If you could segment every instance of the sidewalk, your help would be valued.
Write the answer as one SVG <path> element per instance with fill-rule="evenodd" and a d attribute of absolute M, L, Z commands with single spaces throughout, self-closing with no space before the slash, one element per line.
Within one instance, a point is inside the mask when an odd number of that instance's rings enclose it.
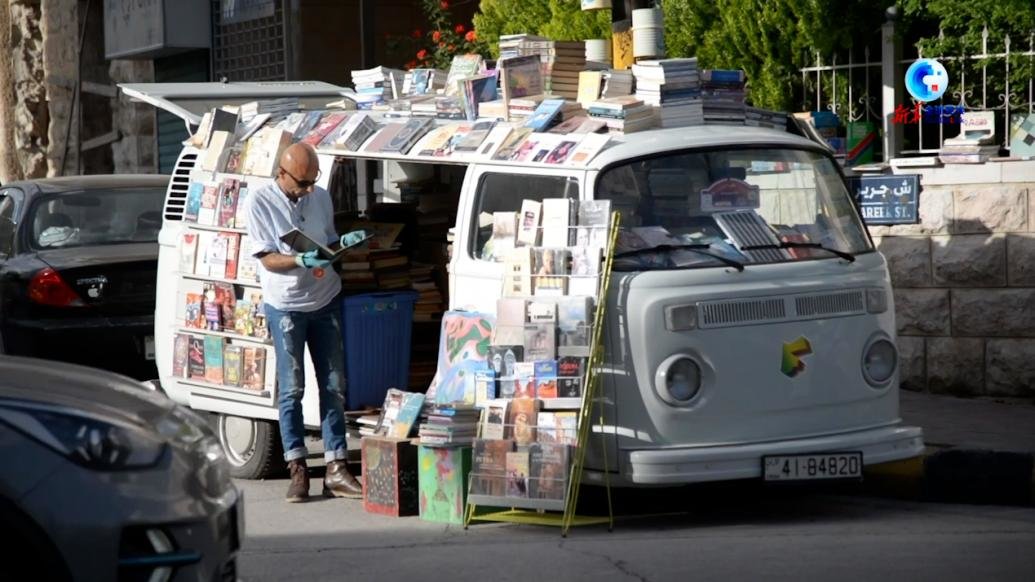
<path fill-rule="evenodd" d="M 904 391 L 900 392 L 901 414 L 904 424 L 922 427 L 927 448 L 923 458 L 878 466 L 867 471 L 868 489 L 876 493 L 936 501 L 1024 505 L 1035 504 L 1035 404 L 1030 400 L 997 401 L 986 398 L 968 399 Z"/>

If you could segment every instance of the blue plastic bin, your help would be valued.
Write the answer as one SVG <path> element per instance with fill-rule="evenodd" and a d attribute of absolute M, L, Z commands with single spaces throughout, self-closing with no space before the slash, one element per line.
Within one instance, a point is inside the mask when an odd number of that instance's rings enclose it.
<path fill-rule="evenodd" d="M 346 410 L 355 410 L 367 407 L 380 407 L 389 388 L 408 389 L 412 325 L 414 306 L 419 294 L 412 291 L 397 292 L 365 294 L 347 297 L 342 300 L 343 338 L 346 363 Z"/>

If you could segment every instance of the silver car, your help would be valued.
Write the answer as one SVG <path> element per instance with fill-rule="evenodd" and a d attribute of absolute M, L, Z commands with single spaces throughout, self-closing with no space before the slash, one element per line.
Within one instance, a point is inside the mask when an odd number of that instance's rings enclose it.
<path fill-rule="evenodd" d="M 0 356 L 0 518 L 7 541 L 0 545 L 0 579 L 149 580 L 235 580 L 235 559 L 242 533 L 243 499 L 230 480 L 229 466 L 216 437 L 202 418 L 132 379 L 90 368 L 33 359 Z"/>

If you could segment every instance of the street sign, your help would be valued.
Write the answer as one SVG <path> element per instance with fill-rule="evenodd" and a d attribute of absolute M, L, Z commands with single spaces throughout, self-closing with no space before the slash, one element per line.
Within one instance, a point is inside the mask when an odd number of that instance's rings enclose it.
<path fill-rule="evenodd" d="M 920 186 L 919 175 L 909 175 L 871 176 L 857 176 L 847 178 L 850 190 L 858 202 L 865 223 L 873 225 L 906 224 L 914 224 L 919 222 L 918 211 L 918 199 Z"/>

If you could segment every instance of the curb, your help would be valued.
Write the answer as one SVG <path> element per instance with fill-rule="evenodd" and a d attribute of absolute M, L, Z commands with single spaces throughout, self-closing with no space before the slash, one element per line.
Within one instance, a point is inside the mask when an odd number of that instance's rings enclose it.
<path fill-rule="evenodd" d="M 931 502 L 1035 506 L 1035 454 L 960 448 L 938 449 L 928 448 L 921 457 L 871 466 L 864 471 L 864 489 L 869 493 L 881 496 Z"/>

